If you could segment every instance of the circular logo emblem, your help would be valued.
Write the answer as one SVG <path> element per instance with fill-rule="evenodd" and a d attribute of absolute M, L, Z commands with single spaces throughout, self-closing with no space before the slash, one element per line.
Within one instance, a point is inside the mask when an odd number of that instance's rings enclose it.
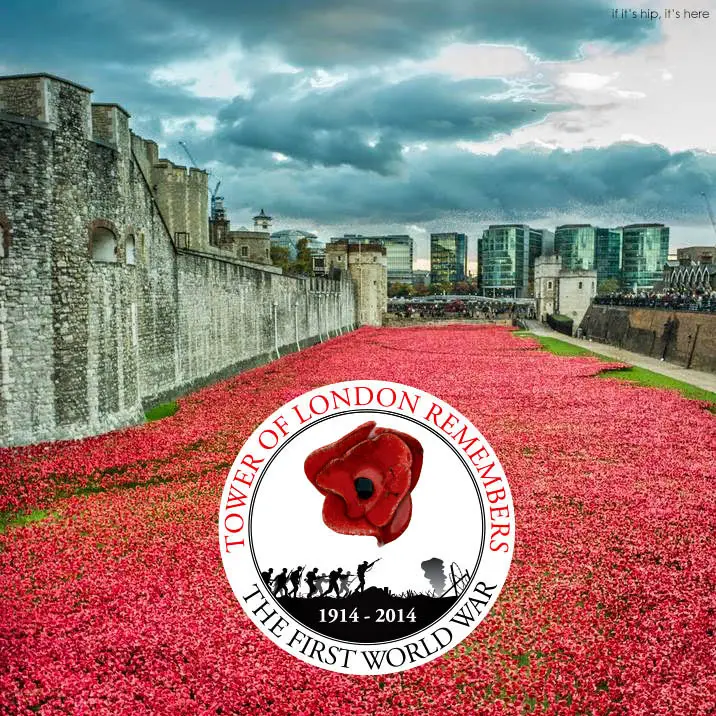
<path fill-rule="evenodd" d="M 476 428 L 453 407 L 426 392 L 405 385 L 376 381 L 352 381 L 321 387 L 289 402 L 261 424 L 242 448 L 228 475 L 220 505 L 219 538 L 224 567 L 232 588 L 244 611 L 265 636 L 290 654 L 317 667 L 340 673 L 361 675 L 394 673 L 419 666 L 451 650 L 473 631 L 494 604 L 507 577 L 514 547 L 514 511 L 508 483 L 494 451 Z"/>

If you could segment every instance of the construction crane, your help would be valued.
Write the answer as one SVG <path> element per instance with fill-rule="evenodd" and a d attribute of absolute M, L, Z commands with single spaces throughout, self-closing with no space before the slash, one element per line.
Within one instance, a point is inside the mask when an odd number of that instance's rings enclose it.
<path fill-rule="evenodd" d="M 715 235 L 716 233 L 716 219 L 714 216 L 713 210 L 711 206 L 710 200 L 705 192 L 701 192 L 701 196 L 703 196 L 706 203 L 707 209 L 711 224 L 713 228 Z"/>
<path fill-rule="evenodd" d="M 181 145 L 184 151 L 192 164 L 193 167 L 198 169 L 199 168 L 193 156 L 189 150 L 185 142 L 183 141 L 178 141 L 179 145 Z"/>
<path fill-rule="evenodd" d="M 214 189 L 211 193 L 211 220 L 224 219 L 223 197 L 217 195 L 221 182 L 222 181 L 218 181 Z"/>
<path fill-rule="evenodd" d="M 210 216 L 212 220 L 223 219 L 223 197 L 216 196 L 222 181 L 218 181 L 213 191 L 209 188 L 210 194 Z M 196 161 L 190 151 L 186 143 L 181 140 L 178 142 L 186 154 L 194 168 L 199 168 Z M 211 173 L 206 172 L 210 177 Z M 218 216 L 220 212 L 222 216 Z"/>

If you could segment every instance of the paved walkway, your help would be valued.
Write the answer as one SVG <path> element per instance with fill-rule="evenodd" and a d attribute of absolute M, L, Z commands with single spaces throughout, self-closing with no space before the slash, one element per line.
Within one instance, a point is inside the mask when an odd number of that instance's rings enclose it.
<path fill-rule="evenodd" d="M 628 364 L 647 369 L 660 374 L 709 391 L 716 392 L 716 374 L 686 368 L 675 364 L 632 352 L 604 343 L 571 337 L 558 332 L 537 321 L 531 320 L 525 322 L 529 330 L 535 334 L 549 336 L 567 342 Z"/>

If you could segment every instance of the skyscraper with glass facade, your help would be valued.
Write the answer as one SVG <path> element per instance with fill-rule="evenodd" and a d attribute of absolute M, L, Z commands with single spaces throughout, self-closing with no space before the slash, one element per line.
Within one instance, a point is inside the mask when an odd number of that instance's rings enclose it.
<path fill-rule="evenodd" d="M 562 268 L 569 271 L 580 270 L 593 270 L 596 262 L 596 228 L 589 224 L 569 224 L 556 227 L 555 234 L 555 253 L 561 258 Z"/>
<path fill-rule="evenodd" d="M 595 268 L 597 272 L 597 285 L 603 281 L 609 279 L 621 281 L 622 267 L 622 229 L 600 228 L 595 228 Z"/>
<path fill-rule="evenodd" d="M 431 233 L 430 253 L 431 269 L 431 283 L 453 283 L 464 281 L 467 275 L 467 236 L 463 233 L 451 232 L 447 233 Z"/>
<path fill-rule="evenodd" d="M 530 228 L 526 225 L 492 225 L 484 231 L 482 237 L 478 242 L 478 286 L 483 295 L 493 297 L 527 297 L 532 295 L 534 282 L 534 266 L 536 257 L 540 255 L 544 248 L 551 248 L 552 236 L 550 231 Z"/>
<path fill-rule="evenodd" d="M 394 282 L 412 284 L 413 280 L 413 239 L 408 235 L 388 235 L 390 236 L 378 237 L 378 241 L 386 248 L 386 254 L 388 270 L 388 282 Z"/>
<path fill-rule="evenodd" d="M 363 244 L 378 244 L 384 246 L 386 250 L 388 283 L 406 283 L 411 284 L 413 280 L 413 238 L 408 235 L 365 236 L 357 234 L 346 234 L 341 238 L 332 238 L 331 243 L 339 241 L 347 241 L 350 245 Z"/>
<path fill-rule="evenodd" d="M 663 268 L 668 259 L 669 237 L 669 228 L 662 224 L 635 224 L 622 227 L 622 281 L 624 289 L 635 291 L 652 289 L 655 283 L 661 280 L 663 273 Z"/>
<path fill-rule="evenodd" d="M 589 224 L 568 224 L 559 226 L 555 230 L 554 248 L 555 252 L 561 259 L 563 268 L 568 271 L 589 270 L 597 270 L 597 282 L 610 278 L 619 280 L 620 276 L 622 259 L 621 230 L 595 227 Z"/>

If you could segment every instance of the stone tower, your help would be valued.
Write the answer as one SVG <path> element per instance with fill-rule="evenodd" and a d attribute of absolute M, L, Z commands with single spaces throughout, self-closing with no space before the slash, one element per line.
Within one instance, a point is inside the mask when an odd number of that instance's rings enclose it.
<path fill-rule="evenodd" d="M 356 294 L 357 316 L 359 325 L 382 325 L 383 315 L 387 310 L 387 260 L 385 247 L 380 244 L 353 244 L 346 239 L 329 243 L 326 247 L 326 268 L 330 275 L 332 270 L 337 269 L 348 272 L 354 283 Z"/>

